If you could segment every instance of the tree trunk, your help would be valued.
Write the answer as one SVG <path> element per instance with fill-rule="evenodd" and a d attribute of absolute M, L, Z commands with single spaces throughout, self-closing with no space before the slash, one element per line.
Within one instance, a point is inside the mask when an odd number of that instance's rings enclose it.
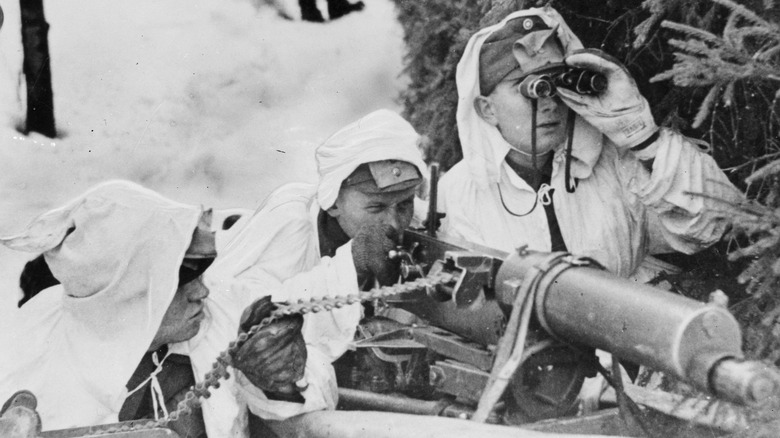
<path fill-rule="evenodd" d="M 23 70 L 26 79 L 27 91 L 27 114 L 25 130 L 25 134 L 33 131 L 38 132 L 48 137 L 55 137 L 56 133 L 55 127 L 49 51 L 47 37 L 49 26 L 44 17 L 43 0 L 20 0 L 22 24 L 22 40 L 24 53 Z"/>

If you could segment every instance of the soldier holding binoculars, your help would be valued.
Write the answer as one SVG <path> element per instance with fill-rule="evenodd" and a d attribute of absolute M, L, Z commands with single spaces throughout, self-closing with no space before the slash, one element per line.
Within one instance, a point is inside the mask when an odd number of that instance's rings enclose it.
<path fill-rule="evenodd" d="M 441 232 L 509 252 L 522 245 L 538 251 L 566 251 L 593 258 L 616 274 L 645 281 L 655 274 L 649 254 L 674 252 L 693 253 L 719 240 L 729 224 L 711 198 L 739 201 L 742 196 L 704 150 L 678 133 L 656 126 L 648 105 L 625 66 L 599 50 L 585 49 L 554 8 L 547 7 L 516 11 L 497 24 L 477 31 L 470 39 L 458 66 L 456 79 L 458 94 L 457 123 L 464 159 L 445 174 L 439 185 L 440 208 L 446 213 Z"/>

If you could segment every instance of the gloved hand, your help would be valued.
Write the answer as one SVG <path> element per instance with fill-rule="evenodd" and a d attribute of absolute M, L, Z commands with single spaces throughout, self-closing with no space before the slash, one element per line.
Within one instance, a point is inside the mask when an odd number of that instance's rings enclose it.
<path fill-rule="evenodd" d="M 557 88 L 558 94 L 566 104 L 606 136 L 619 147 L 628 148 L 638 145 L 650 137 L 658 129 L 646 100 L 640 93 L 635 82 L 627 70 L 618 60 L 598 49 L 584 49 L 567 56 L 564 61 L 567 65 L 601 73 L 607 78 L 607 89 L 597 95 L 583 95 L 561 87 Z"/>
<path fill-rule="evenodd" d="M 295 383 L 303 379 L 307 355 L 306 345 L 301 332 L 304 318 L 300 315 L 293 315 L 283 317 L 262 328 L 245 342 L 233 356 L 233 367 L 243 372 L 253 385 L 267 392 L 282 394 L 297 394 L 298 389 Z M 239 333 L 248 331 L 253 325 L 257 325 L 276 308 L 268 296 L 257 300 L 245 309 L 242 315 Z"/>
<path fill-rule="evenodd" d="M 374 278 L 382 285 L 389 285 L 397 283 L 400 275 L 400 260 L 390 260 L 388 252 L 396 248 L 399 238 L 398 233 L 392 226 L 385 224 L 371 224 L 361 227 L 353 238 L 352 245 L 352 254 L 359 281 Z"/>

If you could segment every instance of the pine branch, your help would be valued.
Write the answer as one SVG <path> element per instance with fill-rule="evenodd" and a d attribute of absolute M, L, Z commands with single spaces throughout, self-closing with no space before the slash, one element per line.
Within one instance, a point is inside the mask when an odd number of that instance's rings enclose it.
<path fill-rule="evenodd" d="M 765 20 L 756 14 L 754 12 L 739 4 L 738 4 L 731 0 L 710 0 L 731 10 L 733 14 L 737 14 L 741 17 L 756 24 L 768 27 L 774 27 L 773 24 Z"/>
<path fill-rule="evenodd" d="M 749 37 L 760 38 L 765 38 L 770 41 L 778 42 L 780 35 L 776 29 L 769 28 L 761 26 L 746 26 L 731 30 L 730 33 L 733 37 L 739 38 L 740 44 L 734 44 L 737 46 L 743 46 L 742 41 Z"/>
<path fill-rule="evenodd" d="M 723 41 L 720 37 L 710 32 L 688 25 L 665 20 L 660 24 L 663 27 L 683 33 L 689 36 L 697 38 L 701 40 L 711 42 L 717 45 L 722 45 Z"/>

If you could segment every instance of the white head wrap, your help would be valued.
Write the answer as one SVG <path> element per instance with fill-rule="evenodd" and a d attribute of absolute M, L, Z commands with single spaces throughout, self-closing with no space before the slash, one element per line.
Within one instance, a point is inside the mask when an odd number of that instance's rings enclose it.
<path fill-rule="evenodd" d="M 44 427 L 50 429 L 114 421 L 126 395 L 126 384 L 154 337 L 178 287 L 178 272 L 201 213 L 201 208 L 177 203 L 130 182 L 112 181 L 97 186 L 62 207 L 44 214 L 36 219 L 18 236 L 0 239 L 0 243 L 18 250 L 43 252 L 54 275 L 62 284 L 42 292 L 19 310 L 15 333 L 0 333 L 0 347 L 6 356 L 0 365 L 0 399 L 5 399 L 18 389 L 30 389 L 37 397 Z"/>
<path fill-rule="evenodd" d="M 338 196 L 342 182 L 361 164 L 384 160 L 398 160 L 410 163 L 417 167 L 421 175 L 425 175 L 426 168 L 417 145 L 419 136 L 411 125 L 395 112 L 383 109 L 371 113 L 337 131 L 318 147 L 315 154 L 319 176 L 319 182 L 317 190 L 317 197 L 320 207 L 325 210 L 333 206 Z"/>
<path fill-rule="evenodd" d="M 550 7 L 518 10 L 504 18 L 500 23 L 481 29 L 471 37 L 457 66 L 456 81 L 458 94 L 457 123 L 464 159 L 476 181 L 485 184 L 498 182 L 500 178 L 500 167 L 512 146 L 504 139 L 498 129 L 484 121 L 477 113 L 474 107 L 474 99 L 480 95 L 479 74 L 480 52 L 483 44 L 492 33 L 502 28 L 509 21 L 519 17 L 538 16 L 551 28 L 557 28 L 557 36 L 563 47 L 564 56 L 584 47 L 557 11 Z M 587 178 L 600 153 L 602 134 L 578 116 L 576 120 L 573 149 L 572 175 L 579 178 Z"/>

